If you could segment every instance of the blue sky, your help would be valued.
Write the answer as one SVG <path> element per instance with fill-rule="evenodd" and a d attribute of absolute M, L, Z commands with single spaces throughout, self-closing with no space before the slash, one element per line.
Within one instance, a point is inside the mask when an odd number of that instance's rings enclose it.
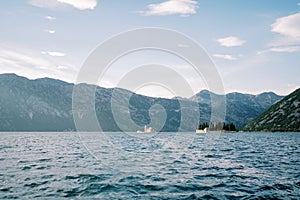
<path fill-rule="evenodd" d="M 184 34 L 196 41 L 205 49 L 215 64 L 223 81 L 224 87 L 226 92 L 260 93 L 266 91 L 273 91 L 284 96 L 300 86 L 300 0 L 278 0 L 274 1 L 264 0 L 243 1 L 239 0 L 142 0 L 122 0 L 117 1 L 107 0 L 47 0 L 11 0 L 0 2 L 1 7 L 0 20 L 0 73 L 14 73 L 31 78 L 49 77 L 61 79 L 70 82 L 74 82 L 82 64 L 91 52 L 100 44 L 115 35 L 133 29 L 147 27 L 160 27 L 174 30 Z M 100 84 L 106 87 L 113 87 L 124 73 L 133 65 L 146 63 L 153 59 L 157 62 L 172 66 L 182 73 L 196 93 L 206 86 L 183 66 L 183 62 L 168 55 L 149 51 L 129 56 L 116 64 L 111 71 Z M 140 93 L 153 96 L 173 96 L 164 91 L 156 88 L 143 88 Z"/>

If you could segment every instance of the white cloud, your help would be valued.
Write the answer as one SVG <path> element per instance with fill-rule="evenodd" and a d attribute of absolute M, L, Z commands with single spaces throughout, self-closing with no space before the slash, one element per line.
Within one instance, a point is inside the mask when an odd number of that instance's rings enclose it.
<path fill-rule="evenodd" d="M 58 2 L 67 4 L 72 6 L 80 10 L 90 9 L 94 9 L 95 8 L 97 4 L 97 0 L 57 0 Z"/>
<path fill-rule="evenodd" d="M 42 51 L 41 53 L 45 55 L 46 55 L 52 56 L 61 57 L 65 56 L 65 53 L 60 52 L 48 51 L 49 52 Z"/>
<path fill-rule="evenodd" d="M 55 17 L 51 16 L 45 16 L 45 20 L 46 19 L 51 21 L 57 19 Z"/>
<path fill-rule="evenodd" d="M 17 48 L 8 48 L 0 46 L 0 73 L 15 73 L 22 76 L 25 76 L 32 79 L 44 77 L 49 77 L 56 78 L 67 81 L 72 82 L 74 81 L 77 73 L 76 67 L 72 64 L 67 61 L 62 57 L 41 57 L 39 52 L 33 51 L 29 49 L 23 50 L 17 47 L 18 51 L 14 50 Z"/>
<path fill-rule="evenodd" d="M 242 46 L 246 41 L 239 38 L 237 37 L 231 36 L 229 37 L 228 37 L 217 39 L 217 41 L 221 46 L 232 47 L 238 46 Z"/>
<path fill-rule="evenodd" d="M 22 53 L 15 51 L 3 49 L 0 50 L 1 54 L 0 61 L 0 65 L 3 67 L 7 65 L 15 67 L 19 67 L 23 68 L 27 66 L 31 66 L 37 68 L 41 68 L 48 67 L 51 65 L 50 62 L 42 58 L 33 56 L 33 55 Z"/>
<path fill-rule="evenodd" d="M 219 58 L 229 60 L 236 60 L 237 58 L 231 55 L 225 54 L 214 54 L 213 56 L 217 58 Z"/>
<path fill-rule="evenodd" d="M 290 52 L 288 53 L 296 52 L 300 50 L 300 46 L 291 46 L 287 47 L 276 47 L 270 48 L 270 51 L 275 52 Z"/>
<path fill-rule="evenodd" d="M 97 4 L 97 0 L 28 0 L 28 3 L 34 6 L 44 8 L 53 9 L 61 7 L 65 5 L 69 5 L 80 10 L 93 9 L 95 8 Z"/>
<path fill-rule="evenodd" d="M 258 54 L 270 52 L 284 52 L 289 53 L 298 52 L 300 49 L 299 43 L 300 41 L 300 12 L 297 13 L 279 18 L 278 17 L 272 25 L 271 23 L 271 31 L 275 33 L 278 33 L 278 36 L 269 44 L 268 45 L 269 47 L 270 48 L 264 51 L 258 52 Z"/>
<path fill-rule="evenodd" d="M 42 8 L 54 9 L 60 6 L 62 4 L 60 3 L 56 0 L 28 0 L 29 1 L 27 2 L 33 6 L 39 7 Z"/>
<path fill-rule="evenodd" d="M 188 16 L 192 14 L 196 14 L 198 6 L 198 2 L 194 0 L 168 0 L 161 3 L 154 4 L 150 4 L 146 7 L 149 9 L 146 11 L 142 11 L 138 12 L 140 13 L 147 16 L 152 16 L 156 15 L 159 16 L 172 15 L 177 14 L 181 16 Z"/>
<path fill-rule="evenodd" d="M 278 33 L 282 35 L 290 37 L 295 38 L 298 40 L 300 40 L 300 12 L 298 12 L 298 13 L 283 17 L 276 19 L 275 24 L 274 22 L 271 26 L 271 31 L 274 32 Z"/>
<path fill-rule="evenodd" d="M 279 34 L 273 38 L 267 45 L 268 47 L 285 46 L 295 46 L 299 45 L 300 41 L 299 39 L 291 37 L 285 36 Z"/>
<path fill-rule="evenodd" d="M 53 34 L 57 31 L 53 30 L 50 30 L 46 29 L 47 30 L 43 30 L 48 33 Z"/>
<path fill-rule="evenodd" d="M 300 46 L 294 45 L 296 46 L 275 46 L 262 51 L 258 51 L 257 54 L 258 55 L 260 55 L 271 52 L 284 53 L 288 53 L 299 52 L 300 50 Z"/>

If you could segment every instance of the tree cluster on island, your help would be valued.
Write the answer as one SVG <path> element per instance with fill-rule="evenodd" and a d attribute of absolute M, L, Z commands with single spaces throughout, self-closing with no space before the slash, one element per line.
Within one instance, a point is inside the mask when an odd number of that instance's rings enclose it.
<path fill-rule="evenodd" d="M 229 131 L 237 131 L 237 130 L 234 124 L 232 123 L 226 124 L 225 122 L 221 122 L 213 123 L 211 122 L 208 126 L 208 124 L 206 121 L 205 123 L 199 124 L 198 129 L 199 130 L 204 130 L 205 128 L 209 128 L 209 130 L 214 131 L 218 131 L 222 130 Z"/>

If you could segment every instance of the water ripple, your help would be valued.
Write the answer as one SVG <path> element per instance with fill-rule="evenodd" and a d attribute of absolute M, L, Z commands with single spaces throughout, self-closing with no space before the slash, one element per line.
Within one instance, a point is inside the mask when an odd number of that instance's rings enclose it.
<path fill-rule="evenodd" d="M 11 198 L 20 199 L 48 198 L 99 199 L 248 199 L 299 199 L 300 195 L 299 167 L 300 163 L 300 134 L 294 133 L 242 133 L 223 135 L 216 140 L 216 136 L 210 136 L 196 135 L 193 143 L 183 151 L 171 146 L 160 151 L 152 151 L 161 144 L 148 143 L 144 140 L 136 140 L 132 137 L 128 138 L 128 143 L 121 144 L 126 140 L 124 134 L 115 134 L 110 137 L 115 138 L 114 145 L 121 145 L 131 153 L 122 155 L 109 146 L 105 145 L 99 149 L 103 156 L 98 160 L 88 153 L 75 133 L 1 133 L 0 138 L 0 199 L 7 199 Z M 163 134 L 159 138 L 164 141 Z M 109 164 L 103 165 L 103 161 Z M 138 155 L 133 153 L 139 151 Z"/>

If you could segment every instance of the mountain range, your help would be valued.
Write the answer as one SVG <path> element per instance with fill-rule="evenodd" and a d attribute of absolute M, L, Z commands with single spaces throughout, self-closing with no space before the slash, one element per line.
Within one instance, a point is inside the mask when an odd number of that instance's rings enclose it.
<path fill-rule="evenodd" d="M 189 98 L 175 98 L 171 99 L 163 98 L 157 98 L 140 95 L 124 89 L 116 88 L 105 88 L 93 85 L 85 84 L 78 85 L 84 98 L 93 91 L 95 95 L 94 108 L 95 113 L 103 131 L 119 131 L 121 126 L 122 130 L 134 131 L 131 126 L 126 127 L 126 119 L 122 125 L 122 116 L 129 116 L 136 125 L 141 126 L 151 124 L 151 113 L 158 115 L 166 122 L 162 125 L 158 122 L 152 122 L 161 125 L 160 131 L 194 131 L 197 123 L 209 122 L 211 117 L 211 99 L 215 97 L 217 98 L 222 96 L 206 90 L 204 90 Z M 76 130 L 74 119 L 78 114 L 82 117 L 88 119 L 89 113 L 75 113 L 72 107 L 72 99 L 74 84 L 50 78 L 44 78 L 32 80 L 13 74 L 0 74 L 0 131 L 67 131 Z M 226 94 L 226 114 L 225 123 L 235 123 L 237 128 L 241 128 L 254 119 L 283 97 L 271 92 L 266 92 L 258 95 L 235 93 Z M 195 104 L 199 107 L 200 113 L 200 118 L 194 118 L 192 114 L 189 116 L 190 111 L 195 108 Z M 116 123 L 112 102 L 115 105 L 121 122 Z M 181 123 L 181 116 L 184 111 L 189 118 L 185 123 Z M 88 125 L 80 130 L 93 131 L 98 130 L 94 127 Z M 125 101 L 126 97 L 130 97 L 129 102 Z M 184 107 L 181 107 L 182 102 L 184 103 Z M 128 108 L 125 108 L 127 102 Z"/>

